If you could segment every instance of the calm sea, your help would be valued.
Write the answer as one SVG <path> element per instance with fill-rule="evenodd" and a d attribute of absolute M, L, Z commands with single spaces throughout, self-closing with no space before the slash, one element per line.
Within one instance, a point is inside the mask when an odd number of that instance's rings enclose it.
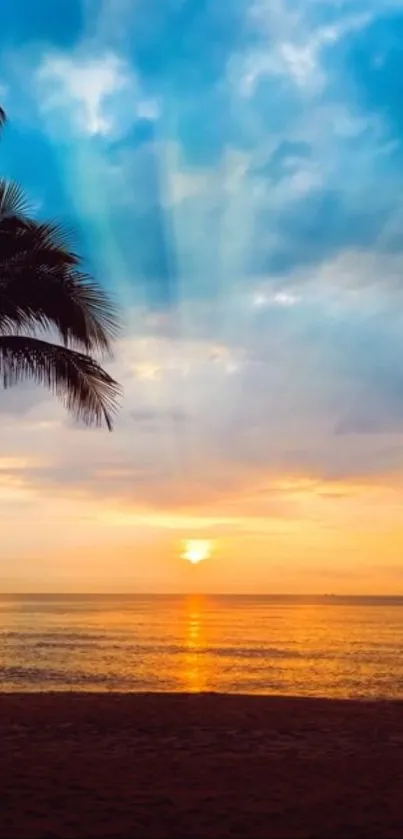
<path fill-rule="evenodd" d="M 6 691 L 208 691 L 315 696 L 373 698 L 403 697 L 403 598 L 171 596 L 6 596 L 0 596 L 0 660 L 1 688 Z"/>

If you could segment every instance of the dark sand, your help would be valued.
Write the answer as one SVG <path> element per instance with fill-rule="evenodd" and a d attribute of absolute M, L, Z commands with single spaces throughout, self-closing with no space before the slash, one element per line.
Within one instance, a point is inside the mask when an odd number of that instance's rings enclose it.
<path fill-rule="evenodd" d="M 403 837 L 403 704 L 208 695 L 0 695 L 0 837 L 134 837 L 190 839 L 197 837 L 301 837 L 323 839 L 330 837 Z"/>

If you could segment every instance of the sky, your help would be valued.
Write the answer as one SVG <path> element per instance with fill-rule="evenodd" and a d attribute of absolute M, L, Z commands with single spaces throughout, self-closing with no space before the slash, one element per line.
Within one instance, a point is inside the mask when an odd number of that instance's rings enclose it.
<path fill-rule="evenodd" d="M 0 99 L 10 118 L 0 144 L 1 174 L 24 185 L 37 218 L 56 218 L 73 231 L 89 270 L 110 290 L 122 310 L 123 326 L 109 370 L 124 386 L 124 401 L 113 433 L 77 426 L 48 392 L 29 385 L 0 393 L 0 586 L 3 591 L 163 591 L 403 593 L 403 88 L 403 0 L 166 0 L 35 0 L 0 0 Z M 211 539 L 212 557 L 195 567 L 180 558 L 187 539 Z"/>

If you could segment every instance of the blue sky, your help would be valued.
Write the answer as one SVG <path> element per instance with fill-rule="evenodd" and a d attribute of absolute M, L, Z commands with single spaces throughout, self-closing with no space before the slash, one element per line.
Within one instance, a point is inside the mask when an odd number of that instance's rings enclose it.
<path fill-rule="evenodd" d="M 399 483 L 403 466 L 403 165 L 402 142 L 403 118 L 403 1 L 365 0 L 354 2 L 251 0 L 62 0 L 15 0 L 12 8 L 3 1 L 0 47 L 0 92 L 10 120 L 0 146 L 2 173 L 25 186 L 37 216 L 56 217 L 72 228 L 90 269 L 109 287 L 123 309 L 125 325 L 113 369 L 125 386 L 125 401 L 113 437 L 77 428 L 47 393 L 26 387 L 2 397 L 3 518 L 33 521 L 44 504 L 54 539 L 63 532 L 97 548 L 100 509 L 112 517 L 109 532 L 112 541 L 125 510 L 125 545 L 163 538 L 165 544 L 183 532 L 223 532 L 222 543 L 242 531 L 246 540 L 264 534 L 263 554 L 277 552 L 277 527 L 289 527 L 287 556 L 294 575 L 305 566 L 294 528 L 324 526 L 331 533 L 347 515 L 346 531 L 370 522 L 397 533 L 402 510 Z M 28 561 L 37 580 L 59 573 L 41 560 L 45 538 L 39 531 L 34 547 L 11 527 L 3 526 L 11 558 L 23 557 L 19 576 L 26 574 Z M 314 585 L 321 589 L 323 542 L 313 549 Z M 347 495 L 358 503 L 347 513 L 334 499 Z M 219 586 L 230 585 L 222 566 Z M 347 565 L 341 579 L 349 586 Z M 384 587 L 395 585 L 394 573 Z"/>

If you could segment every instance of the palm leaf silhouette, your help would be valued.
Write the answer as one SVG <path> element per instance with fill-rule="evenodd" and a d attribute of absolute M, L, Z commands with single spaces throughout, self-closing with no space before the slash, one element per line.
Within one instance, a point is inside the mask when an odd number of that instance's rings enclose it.
<path fill-rule="evenodd" d="M 4 109 L 0 106 L 0 129 L 3 127 L 7 119 L 6 114 Z"/>
<path fill-rule="evenodd" d="M 110 431 L 116 407 L 117 384 L 90 356 L 49 342 L 26 336 L 4 335 L 0 337 L 0 373 L 5 389 L 25 379 L 31 379 L 39 384 L 43 384 L 60 397 L 67 408 L 78 419 L 82 420 L 86 423 L 105 424 Z"/>
<path fill-rule="evenodd" d="M 119 324 L 116 308 L 103 288 L 81 269 L 81 260 L 71 247 L 69 236 L 58 223 L 33 221 L 29 216 L 29 206 L 24 193 L 18 185 L 0 179 L 0 373 L 5 388 L 28 378 L 45 385 L 59 396 L 75 417 L 89 424 L 104 424 L 111 429 L 120 391 L 119 385 L 89 354 L 100 351 L 111 354 L 111 343 L 117 336 Z M 37 335 L 49 330 L 57 341 L 47 342 Z M 6 119 L 4 111 L 0 107 L 0 129 Z"/>

